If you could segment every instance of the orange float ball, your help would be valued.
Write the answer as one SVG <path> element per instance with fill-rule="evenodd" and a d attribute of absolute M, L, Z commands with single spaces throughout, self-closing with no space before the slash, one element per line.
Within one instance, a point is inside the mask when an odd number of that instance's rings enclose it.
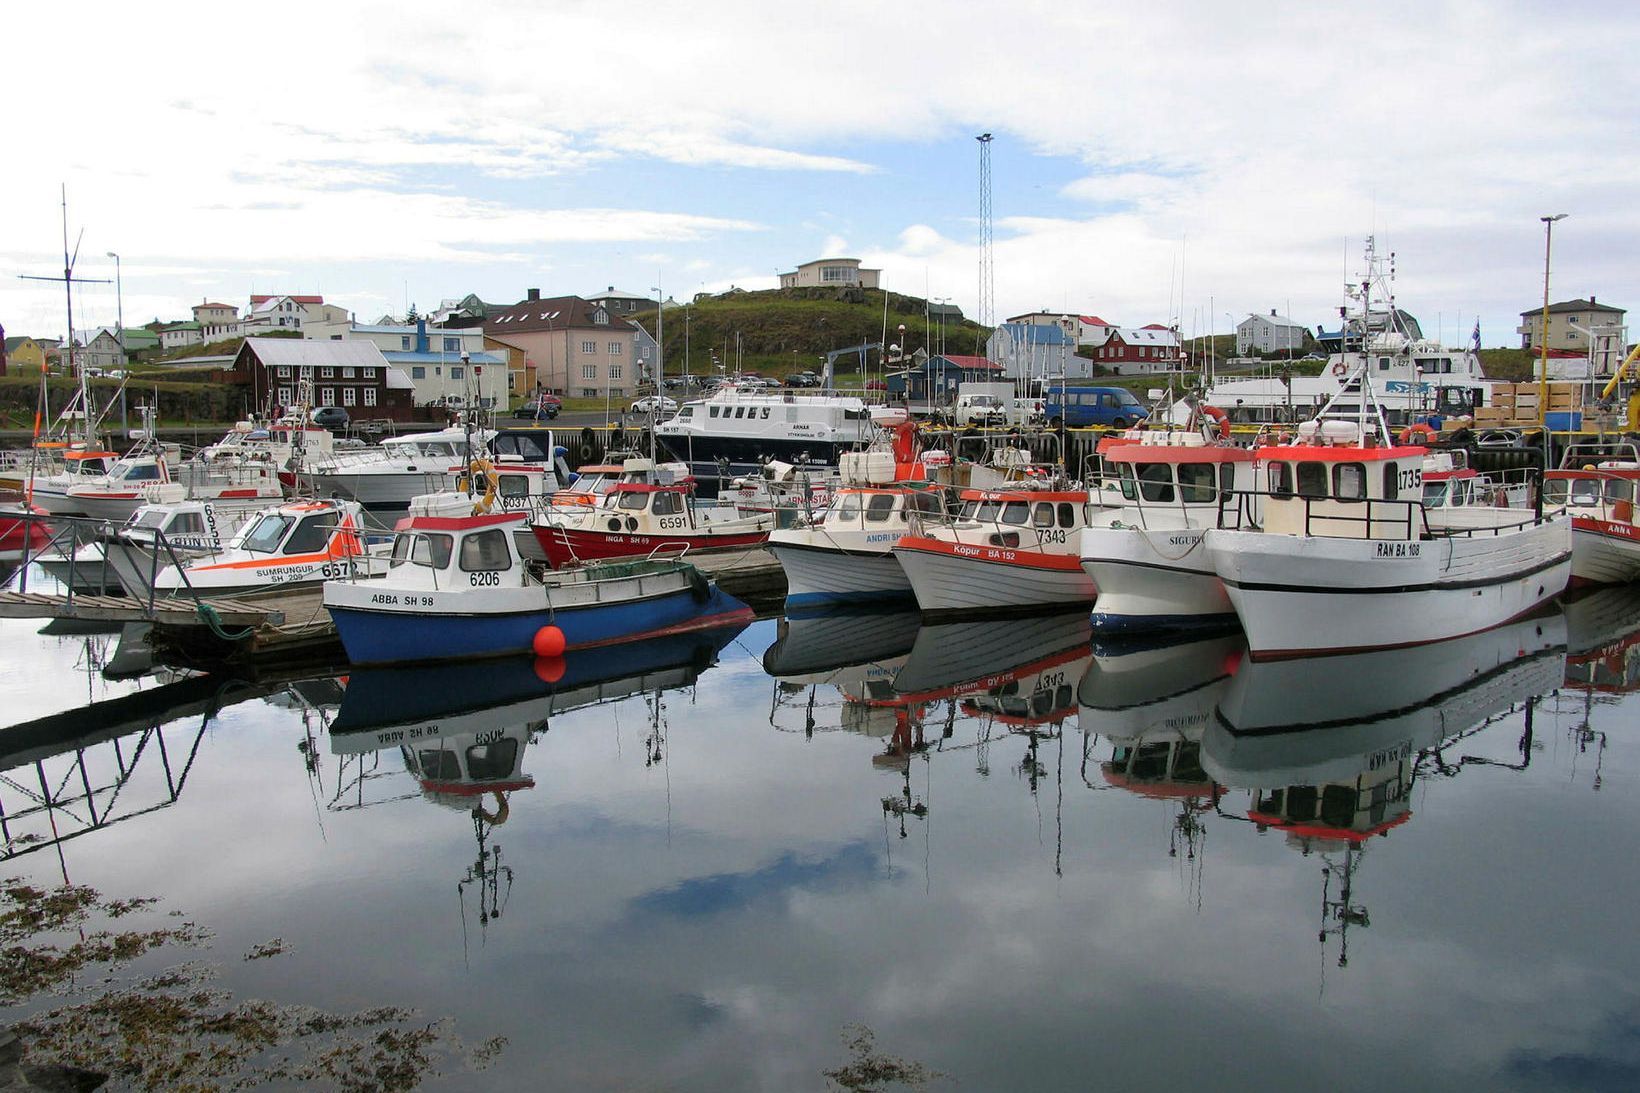
<path fill-rule="evenodd" d="M 544 658 L 560 658 L 566 649 L 566 639 L 561 629 L 553 625 L 548 625 L 541 628 L 535 633 L 532 643 L 532 649 L 536 656 Z"/>
<path fill-rule="evenodd" d="M 565 660 L 561 657 L 547 657 L 537 658 L 534 662 L 534 672 L 543 683 L 552 684 L 557 682 L 563 677 L 566 666 Z"/>

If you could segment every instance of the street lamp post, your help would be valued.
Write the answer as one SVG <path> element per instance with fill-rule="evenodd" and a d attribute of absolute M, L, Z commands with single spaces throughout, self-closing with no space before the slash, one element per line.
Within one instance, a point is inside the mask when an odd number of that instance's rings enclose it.
<path fill-rule="evenodd" d="M 1546 418 L 1548 406 L 1547 345 L 1547 328 L 1549 319 L 1550 265 L 1553 223 L 1566 218 L 1567 214 L 1562 213 L 1539 217 L 1545 225 L 1545 262 L 1543 303 L 1538 334 L 1540 342 L 1539 390 L 1540 412 L 1539 419 L 1544 428 L 1544 440 L 1546 453 L 1548 449 Z"/>

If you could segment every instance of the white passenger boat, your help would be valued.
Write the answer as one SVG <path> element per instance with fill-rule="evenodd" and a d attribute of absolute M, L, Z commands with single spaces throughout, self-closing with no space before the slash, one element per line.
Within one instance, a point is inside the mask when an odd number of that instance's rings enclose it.
<path fill-rule="evenodd" d="M 962 509 L 947 523 L 915 517 L 911 533 L 901 537 L 893 549 L 924 613 L 943 613 L 1067 608 L 1094 601 L 1095 584 L 1082 567 L 1078 550 L 1080 530 L 1086 526 L 1089 495 L 1086 489 L 1022 489 L 1004 490 L 964 490 L 960 497 Z"/>
<path fill-rule="evenodd" d="M 1525 614 L 1566 588 L 1571 566 L 1571 522 L 1566 516 L 1492 507 L 1485 517 L 1450 526 L 1431 519 L 1423 501 L 1424 447 L 1394 445 L 1381 417 L 1361 407 L 1348 419 L 1325 412 L 1301 426 L 1294 444 L 1256 448 L 1263 528 L 1253 530 L 1245 507 L 1237 510 L 1241 522 L 1208 529 L 1204 543 L 1245 631 L 1254 658 L 1414 645 L 1479 632 Z M 1362 377 L 1369 405 L 1371 385 Z"/>
<path fill-rule="evenodd" d="M 167 565 L 154 576 L 154 589 L 161 594 L 177 594 L 188 590 L 201 595 L 233 595 L 325 581 L 346 576 L 366 578 L 383 576 L 389 566 L 386 555 L 368 546 L 362 528 L 362 512 L 357 502 L 329 499 L 292 502 L 269 508 L 247 521 L 221 551 L 209 552 L 181 565 Z"/>
<path fill-rule="evenodd" d="M 355 452 L 340 452 L 312 465 L 308 476 L 317 495 L 355 499 L 377 523 L 387 523 L 407 509 L 412 498 L 448 490 L 474 459 L 484 458 L 495 431 L 454 427 L 442 430 L 385 438 L 378 449 Z"/>
<path fill-rule="evenodd" d="M 688 401 L 671 418 L 654 426 L 654 437 L 676 459 L 688 462 L 693 476 L 701 483 L 703 496 L 715 495 L 720 486 L 739 476 L 755 473 L 772 459 L 795 465 L 837 466 L 843 453 L 866 447 L 878 433 L 866 403 L 857 397 L 826 395 L 770 394 L 728 385 L 707 398 Z"/>
<path fill-rule="evenodd" d="M 1640 581 L 1640 526 L 1635 517 L 1636 492 L 1640 485 L 1640 457 L 1633 444 L 1623 443 L 1619 452 L 1598 451 L 1586 445 L 1570 447 L 1561 467 L 1546 474 L 1544 484 L 1544 507 L 1571 517 L 1573 549 L 1572 576 L 1573 584 L 1608 584 Z M 1622 458 L 1601 458 L 1602 454 L 1617 454 Z"/>
<path fill-rule="evenodd" d="M 1080 536 L 1079 562 L 1099 591 L 1091 616 L 1095 629 L 1106 632 L 1158 630 L 1235 624 L 1235 612 L 1203 544 L 1204 530 L 1217 524 L 1222 502 L 1253 487 L 1253 451 L 1230 444 L 1222 410 L 1208 407 L 1194 410 L 1183 428 L 1137 430 L 1101 441 L 1098 452 L 1120 485 L 1122 507 L 1096 512 Z"/>

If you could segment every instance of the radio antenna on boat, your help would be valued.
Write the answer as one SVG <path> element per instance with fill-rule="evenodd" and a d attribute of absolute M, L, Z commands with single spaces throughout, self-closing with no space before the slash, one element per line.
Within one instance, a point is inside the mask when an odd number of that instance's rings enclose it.
<path fill-rule="evenodd" d="M 77 260 L 80 238 L 76 239 L 73 255 L 69 252 L 66 195 L 66 184 L 61 184 L 61 201 L 64 267 L 62 276 L 19 275 L 21 279 L 62 283 L 65 288 L 67 320 L 67 337 L 66 342 L 70 375 L 76 374 L 74 359 L 75 344 L 73 318 L 73 304 L 74 266 Z M 84 368 L 80 368 L 77 373 L 80 383 L 80 398 L 87 452 L 95 448 L 93 433 L 94 425 L 90 410 L 90 400 Z M 108 279 L 81 279 L 79 283 L 113 283 Z"/>

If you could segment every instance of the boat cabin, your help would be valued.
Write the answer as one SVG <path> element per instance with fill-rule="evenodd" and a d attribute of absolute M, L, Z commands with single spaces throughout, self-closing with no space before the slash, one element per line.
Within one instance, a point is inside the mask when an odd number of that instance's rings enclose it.
<path fill-rule="evenodd" d="M 107 451 L 94 451 L 76 450 L 62 452 L 63 473 L 80 480 L 100 479 L 114 470 L 120 459 L 118 453 Z"/>
<path fill-rule="evenodd" d="M 666 485 L 620 481 L 607 491 L 589 527 L 594 530 L 648 534 L 676 532 L 745 520 L 733 504 L 691 503 L 692 484 L 688 482 Z"/>
<path fill-rule="evenodd" d="M 173 548 L 192 551 L 218 550 L 222 545 L 218 514 L 207 504 L 195 501 L 172 504 L 140 506 L 121 529 L 122 536 L 133 541 L 152 544 L 158 535 L 163 535 L 166 543 Z"/>
<path fill-rule="evenodd" d="M 308 556 L 321 553 L 333 559 L 362 554 L 365 546 L 357 531 L 358 521 L 352 503 L 325 500 L 293 503 L 277 507 L 247 522 L 229 544 L 229 551 L 285 557 Z"/>
<path fill-rule="evenodd" d="M 521 769 L 533 724 L 525 723 L 508 727 L 437 737 L 399 746 L 407 770 L 418 782 L 423 793 L 434 802 L 465 810 L 473 808 L 475 798 L 486 794 L 533 788 L 535 780 Z M 497 816 L 490 816 L 490 823 L 502 822 Z"/>
<path fill-rule="evenodd" d="M 1355 424 L 1339 420 L 1307 421 L 1294 444 L 1255 448 L 1262 506 L 1261 523 L 1266 533 L 1415 542 L 1430 533 L 1423 503 L 1425 447 L 1361 445 Z"/>
<path fill-rule="evenodd" d="M 393 586 L 434 590 L 499 586 L 522 586 L 527 583 L 526 568 L 519 554 L 512 532 L 527 526 L 525 512 L 474 513 L 472 500 L 461 495 L 441 494 L 414 498 L 407 516 L 398 522 L 393 543 L 388 580 Z"/>
<path fill-rule="evenodd" d="M 1124 502 L 1137 509 L 1162 506 L 1176 509 L 1200 506 L 1215 508 L 1235 492 L 1254 489 L 1254 450 L 1208 442 L 1197 432 L 1153 430 L 1127 437 L 1113 437 L 1102 441 L 1097 450 L 1107 466 L 1107 475 L 1115 473 Z"/>
<path fill-rule="evenodd" d="M 982 542 L 986 545 L 1010 548 L 1040 549 L 1050 544 L 1069 544 L 1073 551 L 1077 543 L 1077 534 L 1087 523 L 1088 498 L 1086 492 L 1019 490 L 1006 491 L 966 490 L 960 494 L 960 508 L 951 526 L 960 542 Z"/>
<path fill-rule="evenodd" d="M 865 531 L 893 527 L 902 530 L 913 512 L 936 518 L 943 515 L 944 509 L 940 492 L 936 489 L 912 486 L 893 486 L 871 487 L 847 486 L 838 490 L 821 516 L 824 526 L 830 529 Z"/>
<path fill-rule="evenodd" d="M 1362 843 L 1407 821 L 1411 816 L 1410 797 L 1414 756 L 1392 760 L 1352 781 L 1258 789 L 1246 816 L 1262 830 L 1268 828 L 1285 831 L 1289 838 L 1316 850 Z"/>

